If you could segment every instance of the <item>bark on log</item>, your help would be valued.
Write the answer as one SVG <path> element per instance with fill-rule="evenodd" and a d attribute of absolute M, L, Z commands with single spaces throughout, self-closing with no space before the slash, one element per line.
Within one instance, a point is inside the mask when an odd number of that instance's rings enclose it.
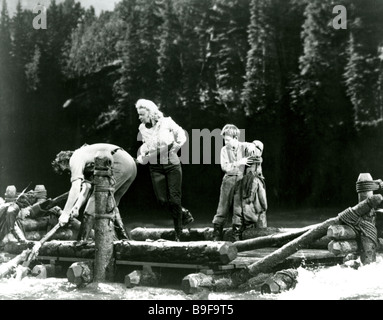
<path fill-rule="evenodd" d="M 115 242 L 115 250 L 117 259 L 136 261 L 163 262 L 174 263 L 204 264 L 219 263 L 226 264 L 233 260 L 237 257 L 237 250 L 232 243 L 228 242 L 196 241 L 197 242 L 179 242 L 171 241 L 155 242 L 133 241 L 122 240 Z"/>
<path fill-rule="evenodd" d="M 318 225 L 318 226 L 312 229 L 278 249 L 269 255 L 244 269 L 242 273 L 241 277 L 244 281 L 260 273 L 264 273 L 270 270 L 289 256 L 303 247 L 326 234 L 329 226 L 340 222 L 339 215 L 337 217 L 331 218 Z M 371 208 L 375 208 L 382 202 L 383 196 L 378 194 L 377 194 L 359 203 L 351 209 L 358 215 L 362 216 L 370 212 Z"/>
<path fill-rule="evenodd" d="M 162 239 L 172 241 L 175 239 L 175 233 L 174 229 L 166 228 L 145 228 L 139 227 L 131 230 L 131 234 L 132 240 L 139 241 L 146 241 L 147 239 L 152 240 L 157 240 Z M 192 229 L 184 229 L 180 237 L 180 241 L 212 241 L 213 237 L 213 228 L 194 228 Z"/>
<path fill-rule="evenodd" d="M 340 241 L 336 240 L 332 240 L 329 244 L 328 246 L 328 250 L 332 253 L 336 255 L 345 255 L 349 253 L 353 253 L 358 252 L 358 244 L 356 240 L 346 240 Z"/>
<path fill-rule="evenodd" d="M 353 228 L 349 226 L 345 225 L 334 225 L 329 227 L 327 232 L 327 236 L 333 240 L 349 240 L 356 239 L 357 235 Z"/>
<path fill-rule="evenodd" d="M 77 239 L 77 233 L 70 229 L 66 228 L 64 229 L 60 229 L 50 238 L 53 240 L 73 240 Z M 38 241 L 42 239 L 45 236 L 46 232 L 44 231 L 30 231 L 25 233 L 25 236 L 27 240 L 34 241 Z"/>
<path fill-rule="evenodd" d="M 104 152 L 98 152 L 95 158 L 94 183 L 95 207 L 95 245 L 97 249 L 95 252 L 94 271 L 94 283 L 105 281 L 106 279 L 111 280 L 113 272 L 113 266 L 112 262 L 113 254 L 113 246 L 114 226 L 113 217 L 108 217 L 115 207 L 114 194 L 107 190 L 112 187 L 111 182 L 113 175 L 111 168 L 113 163 L 113 158 L 110 153 Z"/>
<path fill-rule="evenodd" d="M 26 218 L 22 220 L 20 220 L 20 222 L 25 231 L 25 232 L 34 231 L 41 231 L 39 230 L 45 231 L 47 230 L 49 223 L 49 217 L 41 217 L 43 218 L 36 219 Z"/>
<path fill-rule="evenodd" d="M 83 243 L 78 246 L 76 241 L 65 241 L 51 240 L 53 241 L 48 241 L 43 244 L 39 251 L 39 256 L 66 257 L 79 258 L 90 259 L 94 259 L 95 246 L 93 242 Z M 32 248 L 36 242 L 31 241 L 24 243 L 7 243 L 4 247 L 3 251 L 13 254 L 19 254 L 25 250 L 25 249 Z"/>
<path fill-rule="evenodd" d="M 174 229 L 166 228 L 149 228 L 137 227 L 131 231 L 132 240 L 140 241 L 165 239 L 166 240 L 173 241 L 175 236 Z M 277 234 L 292 232 L 309 229 L 314 226 L 310 226 L 303 228 L 279 228 L 275 227 L 257 228 L 249 228 L 243 231 L 242 236 L 244 240 Z M 180 239 L 182 241 L 213 241 L 213 228 L 198 228 L 184 229 Z M 223 237 L 224 241 L 231 241 L 231 236 L 232 228 L 225 228 Z"/>
<path fill-rule="evenodd" d="M 78 287 L 84 287 L 88 284 L 92 282 L 93 278 L 93 272 L 94 272 L 92 263 L 84 262 L 77 262 L 73 264 L 68 268 L 67 273 L 67 278 L 69 282 L 74 284 Z"/>
<path fill-rule="evenodd" d="M 291 232 L 282 233 L 269 235 L 268 236 L 260 237 L 252 239 L 244 240 L 235 242 L 234 245 L 237 248 L 238 252 L 248 251 L 260 248 L 271 247 L 277 247 L 282 245 L 291 240 L 296 238 L 311 229 L 319 225 L 315 225 L 299 229 L 297 229 Z"/>

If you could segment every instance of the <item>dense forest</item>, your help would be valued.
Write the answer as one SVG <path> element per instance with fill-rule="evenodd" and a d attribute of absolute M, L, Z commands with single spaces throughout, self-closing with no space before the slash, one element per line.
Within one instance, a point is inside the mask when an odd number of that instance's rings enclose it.
<path fill-rule="evenodd" d="M 55 175 L 49 164 L 60 150 L 73 150 L 85 143 L 110 142 L 119 145 L 135 156 L 140 143 L 137 138 L 139 122 L 134 104 L 138 98 L 153 99 L 165 114 L 170 116 L 191 135 L 193 129 L 207 129 L 211 131 L 231 122 L 244 130 L 246 142 L 258 139 L 265 143 L 263 168 L 270 208 L 348 206 L 356 202 L 355 182 L 360 172 L 370 172 L 375 180 L 383 177 L 383 18 L 383 0 L 341 0 L 336 2 L 347 9 L 347 29 L 334 28 L 333 0 L 121 0 L 113 11 L 96 15 L 94 8 L 86 9 L 74 0 L 52 1 L 47 10 L 47 29 L 34 29 L 31 24 L 36 14 L 18 5 L 14 16 L 9 14 L 6 0 L 2 0 L 0 23 L 0 192 L 13 183 L 20 191 L 29 185 L 45 184 L 51 196 L 59 195 L 69 189 L 69 178 Z M 183 164 L 184 205 L 192 210 L 214 215 L 217 203 L 222 175 L 219 163 L 202 164 Z M 147 167 L 140 166 L 137 179 L 123 200 L 126 210 L 155 209 L 154 197 Z"/>

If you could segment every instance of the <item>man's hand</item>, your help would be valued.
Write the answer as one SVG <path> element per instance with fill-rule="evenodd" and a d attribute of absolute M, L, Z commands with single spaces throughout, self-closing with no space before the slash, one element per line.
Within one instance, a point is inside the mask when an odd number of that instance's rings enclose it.
<path fill-rule="evenodd" d="M 70 217 L 70 213 L 68 212 L 63 211 L 59 218 L 59 223 L 61 227 L 67 224 L 69 220 Z"/>
<path fill-rule="evenodd" d="M 74 217 L 78 217 L 79 215 L 79 207 L 78 209 L 75 205 L 75 207 L 73 207 L 70 214 L 70 218 Z"/>
<path fill-rule="evenodd" d="M 23 220 L 30 215 L 30 210 L 26 208 L 22 208 L 19 212 L 18 214 L 18 218 L 22 220 Z"/>

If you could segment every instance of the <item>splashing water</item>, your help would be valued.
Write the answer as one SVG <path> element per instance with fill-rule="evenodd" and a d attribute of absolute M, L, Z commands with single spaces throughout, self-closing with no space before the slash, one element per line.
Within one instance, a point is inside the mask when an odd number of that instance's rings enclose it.
<path fill-rule="evenodd" d="M 377 255 L 377 262 L 362 266 L 358 270 L 339 265 L 331 267 L 321 268 L 314 270 L 308 270 L 303 268 L 299 268 L 298 281 L 297 285 L 293 290 L 287 291 L 278 295 L 278 299 L 289 300 L 363 300 L 368 299 L 370 300 L 383 299 L 383 279 L 381 275 L 383 271 L 383 255 Z"/>
<path fill-rule="evenodd" d="M 375 263 L 355 269 L 340 265 L 329 267 L 319 267 L 314 269 L 298 268 L 297 284 L 295 288 L 279 294 L 262 294 L 256 290 L 243 293 L 235 292 L 229 292 L 223 293 L 213 292 L 197 295 L 187 295 L 181 290 L 161 288 L 136 287 L 127 289 L 123 283 L 109 283 L 91 284 L 84 288 L 80 289 L 68 282 L 66 278 L 54 278 L 40 279 L 28 277 L 20 281 L 12 278 L 8 279 L 0 279 L 0 300 L 166 300 L 276 300 L 383 300 L 383 279 L 381 275 L 383 271 L 383 255 L 378 255 Z"/>

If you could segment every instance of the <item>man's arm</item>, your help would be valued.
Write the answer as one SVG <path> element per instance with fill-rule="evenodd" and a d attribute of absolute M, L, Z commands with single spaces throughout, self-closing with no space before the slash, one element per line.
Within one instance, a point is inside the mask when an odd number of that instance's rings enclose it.
<path fill-rule="evenodd" d="M 71 189 L 70 189 L 67 201 L 64 207 L 64 209 L 59 219 L 59 222 L 61 226 L 65 225 L 69 220 L 72 208 L 73 208 L 76 201 L 79 197 L 81 189 L 81 187 L 82 179 L 77 179 L 73 181 L 72 182 Z"/>

